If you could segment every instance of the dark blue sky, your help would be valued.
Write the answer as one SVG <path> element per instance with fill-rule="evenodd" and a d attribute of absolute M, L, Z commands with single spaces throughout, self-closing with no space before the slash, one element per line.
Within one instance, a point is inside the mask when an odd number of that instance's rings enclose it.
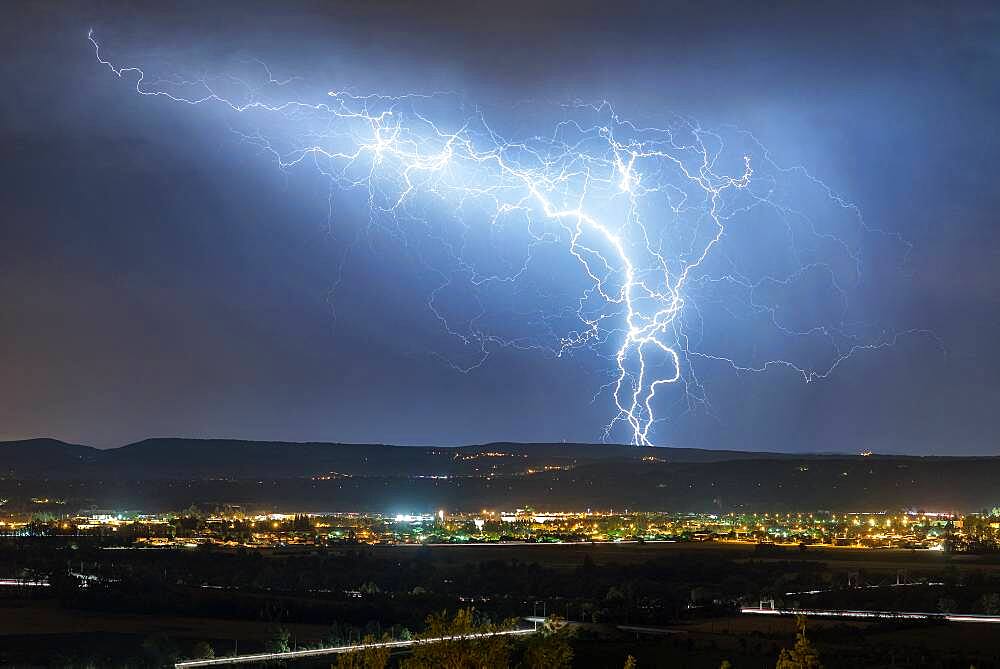
<path fill-rule="evenodd" d="M 96 62 L 85 35 L 90 27 L 122 63 L 216 73 L 248 54 L 267 62 L 278 77 L 300 75 L 306 88 L 390 92 L 450 90 L 493 109 L 515 101 L 613 100 L 621 115 L 647 122 L 677 111 L 710 126 L 733 124 L 751 130 L 782 164 L 801 164 L 861 207 L 869 224 L 912 240 L 913 249 L 904 271 L 873 252 L 860 310 L 888 329 L 931 329 L 948 351 L 926 336 L 903 337 L 895 348 L 854 356 L 823 381 L 807 384 L 786 370 L 740 376 L 720 370 L 705 372 L 712 411 L 700 409 L 657 427 L 656 443 L 721 448 L 996 454 L 1000 416 L 1000 242 L 996 164 L 1000 149 L 1000 14 L 969 2 L 953 7 L 868 3 L 745 9 L 720 3 L 676 3 L 651 9 L 601 3 L 437 3 L 433 11 L 395 3 L 220 4 L 182 3 L 170 9 L 139 3 L 66 3 L 9 9 L 1 31 L 3 102 L 0 109 L 0 439 L 50 436 L 104 447 L 164 435 L 438 444 L 492 441 L 597 441 L 612 412 L 607 396 L 592 397 L 606 378 L 607 362 L 585 354 L 559 359 L 540 352 L 501 350 L 473 373 L 458 374 L 433 354 L 454 346 L 426 307 L 428 284 L 418 263 L 382 235 L 367 237 L 345 264 L 333 319 L 329 300 L 345 238 L 328 232 L 324 184 L 306 170 L 285 174 L 228 130 L 231 122 L 221 111 L 141 97 Z M 346 197 L 338 206 L 339 231 L 368 220 L 363 207 Z M 524 127 L 531 114 L 512 113 Z"/>

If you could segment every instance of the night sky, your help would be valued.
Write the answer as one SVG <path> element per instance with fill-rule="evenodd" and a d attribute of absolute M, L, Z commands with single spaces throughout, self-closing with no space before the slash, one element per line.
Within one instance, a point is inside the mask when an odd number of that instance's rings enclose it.
<path fill-rule="evenodd" d="M 678 112 L 712 126 L 750 129 L 782 165 L 802 165 L 861 208 L 869 225 L 906 238 L 914 245 L 904 267 L 891 260 L 867 269 L 860 310 L 885 329 L 932 331 L 902 337 L 893 348 L 854 355 L 826 379 L 808 384 L 787 369 L 742 376 L 721 368 L 702 369 L 709 406 L 676 412 L 654 432 L 656 444 L 754 450 L 1000 454 L 1000 236 L 997 167 L 1000 150 L 1000 12 L 974 4 L 838 3 L 741 8 L 744 3 L 659 3 L 655 9 L 595 2 L 503 3 L 182 3 L 168 9 L 154 3 L 8 4 L 0 25 L 0 171 L 0 440 L 47 436 L 108 448 L 155 435 L 456 445 L 496 440 L 598 442 L 613 411 L 604 393 L 608 361 L 582 354 L 558 358 L 541 351 L 498 350 L 478 369 L 462 374 L 443 362 L 457 346 L 427 308 L 429 284 L 412 254 L 384 234 L 365 235 L 342 264 L 347 240 L 369 220 L 364 205 L 349 197 L 336 200 L 335 233 L 330 231 L 325 185 L 307 170 L 284 172 L 232 131 L 232 120 L 219 109 L 142 97 L 97 62 L 86 33 L 92 27 L 111 58 L 163 71 L 218 73 L 251 57 L 267 63 L 276 77 L 300 76 L 300 90 L 398 93 L 448 91 L 531 125 L 534 101 L 611 100 L 620 114 L 646 122 Z"/>

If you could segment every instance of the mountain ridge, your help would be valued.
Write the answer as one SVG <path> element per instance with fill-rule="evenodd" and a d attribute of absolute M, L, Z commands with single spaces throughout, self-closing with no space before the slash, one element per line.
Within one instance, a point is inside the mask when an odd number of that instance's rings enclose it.
<path fill-rule="evenodd" d="M 946 456 L 811 454 L 585 444 L 496 442 L 458 447 L 416 447 L 370 444 L 159 438 L 105 450 L 48 439 L 0 442 L 0 499 L 11 499 L 11 508 L 33 509 L 33 498 L 61 498 L 66 506 L 174 511 L 194 503 L 210 506 L 229 505 L 286 510 L 393 511 L 421 508 L 471 509 L 531 507 L 546 509 L 621 508 L 708 511 L 743 509 L 777 510 L 930 508 L 976 510 L 1000 505 L 1000 456 Z"/>
<path fill-rule="evenodd" d="M 340 467 L 340 473 L 354 475 L 473 474 L 478 470 L 474 465 L 462 466 L 475 460 L 492 461 L 492 468 L 507 472 L 513 468 L 530 468 L 531 464 L 549 464 L 553 458 L 563 461 L 604 461 L 614 459 L 641 459 L 700 462 L 758 458 L 781 459 L 800 456 L 794 454 L 663 447 L 638 447 L 615 444 L 494 442 L 461 446 L 402 446 L 386 444 L 269 441 L 233 439 L 159 437 L 145 439 L 114 448 L 102 449 L 45 438 L 0 442 L 0 473 L 17 478 L 89 478 L 93 475 L 141 475 L 149 478 L 258 477 L 262 475 L 313 476 Z"/>

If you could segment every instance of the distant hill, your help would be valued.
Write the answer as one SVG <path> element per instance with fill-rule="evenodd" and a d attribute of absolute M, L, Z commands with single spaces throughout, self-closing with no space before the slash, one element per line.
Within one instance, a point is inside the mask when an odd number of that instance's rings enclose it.
<path fill-rule="evenodd" d="M 75 478 L 98 462 L 104 451 L 92 447 L 66 443 L 55 439 L 40 438 L 27 440 L 0 442 L 0 477 L 43 478 Z"/>
<path fill-rule="evenodd" d="M 660 459 L 672 462 L 715 462 L 763 457 L 788 458 L 787 454 L 770 454 L 678 448 L 642 448 L 619 445 L 552 443 L 527 444 L 499 443 L 459 447 L 412 447 L 372 444 L 307 443 L 211 439 L 156 438 L 106 450 L 71 444 L 52 439 L 0 442 L 0 474 L 21 479 L 34 478 L 91 480 L 115 478 L 170 479 L 193 479 L 297 477 L 312 477 L 332 473 L 360 476 L 430 476 L 520 473 L 549 465 L 571 466 L 613 460 L 640 461 L 644 458 Z"/>
<path fill-rule="evenodd" d="M 813 455 L 555 443 L 532 444 L 500 443 L 460 447 L 407 447 L 371 444 L 300 443 L 167 438 L 147 440 L 108 450 L 44 439 L 0 443 L 0 497 L 9 499 L 11 507 L 30 504 L 30 497 L 61 497 L 68 507 L 95 506 L 155 511 L 183 508 L 192 503 L 211 505 L 226 504 L 300 511 L 390 511 L 534 507 L 539 509 L 624 508 L 694 511 L 743 509 L 850 510 L 894 509 L 906 507 L 969 510 L 1000 505 L 1000 458 L 822 454 Z"/>

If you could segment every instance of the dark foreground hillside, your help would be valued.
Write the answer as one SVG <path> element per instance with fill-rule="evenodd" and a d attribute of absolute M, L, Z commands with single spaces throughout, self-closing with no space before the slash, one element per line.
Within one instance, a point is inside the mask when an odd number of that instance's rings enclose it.
<path fill-rule="evenodd" d="M 944 607 L 966 613 L 994 612 L 1000 587 L 1000 567 L 990 557 L 966 560 L 935 552 L 774 549 L 697 542 L 672 544 L 499 545 L 488 547 L 349 546 L 295 554 L 216 549 L 107 551 L 85 541 L 62 543 L 32 538 L 0 542 L 0 573 L 15 573 L 30 562 L 32 573 L 52 579 L 52 588 L 4 588 L 0 595 L 0 667 L 165 667 L 182 657 L 200 656 L 207 646 L 217 656 L 265 651 L 279 640 L 289 649 L 356 643 L 365 635 L 400 637 L 423 631 L 427 614 L 473 607 L 479 619 L 497 621 L 544 611 L 569 619 L 574 669 L 619 669 L 628 655 L 636 657 L 638 669 L 717 669 L 726 659 L 736 668 L 774 667 L 780 651 L 795 643 L 793 619 L 739 615 L 739 607 L 774 597 L 779 606 L 931 611 Z M 1000 665 L 995 625 L 889 620 L 809 619 L 809 636 L 826 668 L 922 667 L 994 669 Z M 330 668 L 331 657 L 285 663 L 288 669 Z M 525 649 L 514 643 L 511 665 L 535 669 L 567 666 L 520 662 Z M 67 563 L 90 578 L 86 588 L 65 573 Z M 913 587 L 879 587 L 896 582 L 902 564 Z M 867 587 L 848 586 L 853 573 Z M 400 655 L 389 666 L 399 667 Z"/>

